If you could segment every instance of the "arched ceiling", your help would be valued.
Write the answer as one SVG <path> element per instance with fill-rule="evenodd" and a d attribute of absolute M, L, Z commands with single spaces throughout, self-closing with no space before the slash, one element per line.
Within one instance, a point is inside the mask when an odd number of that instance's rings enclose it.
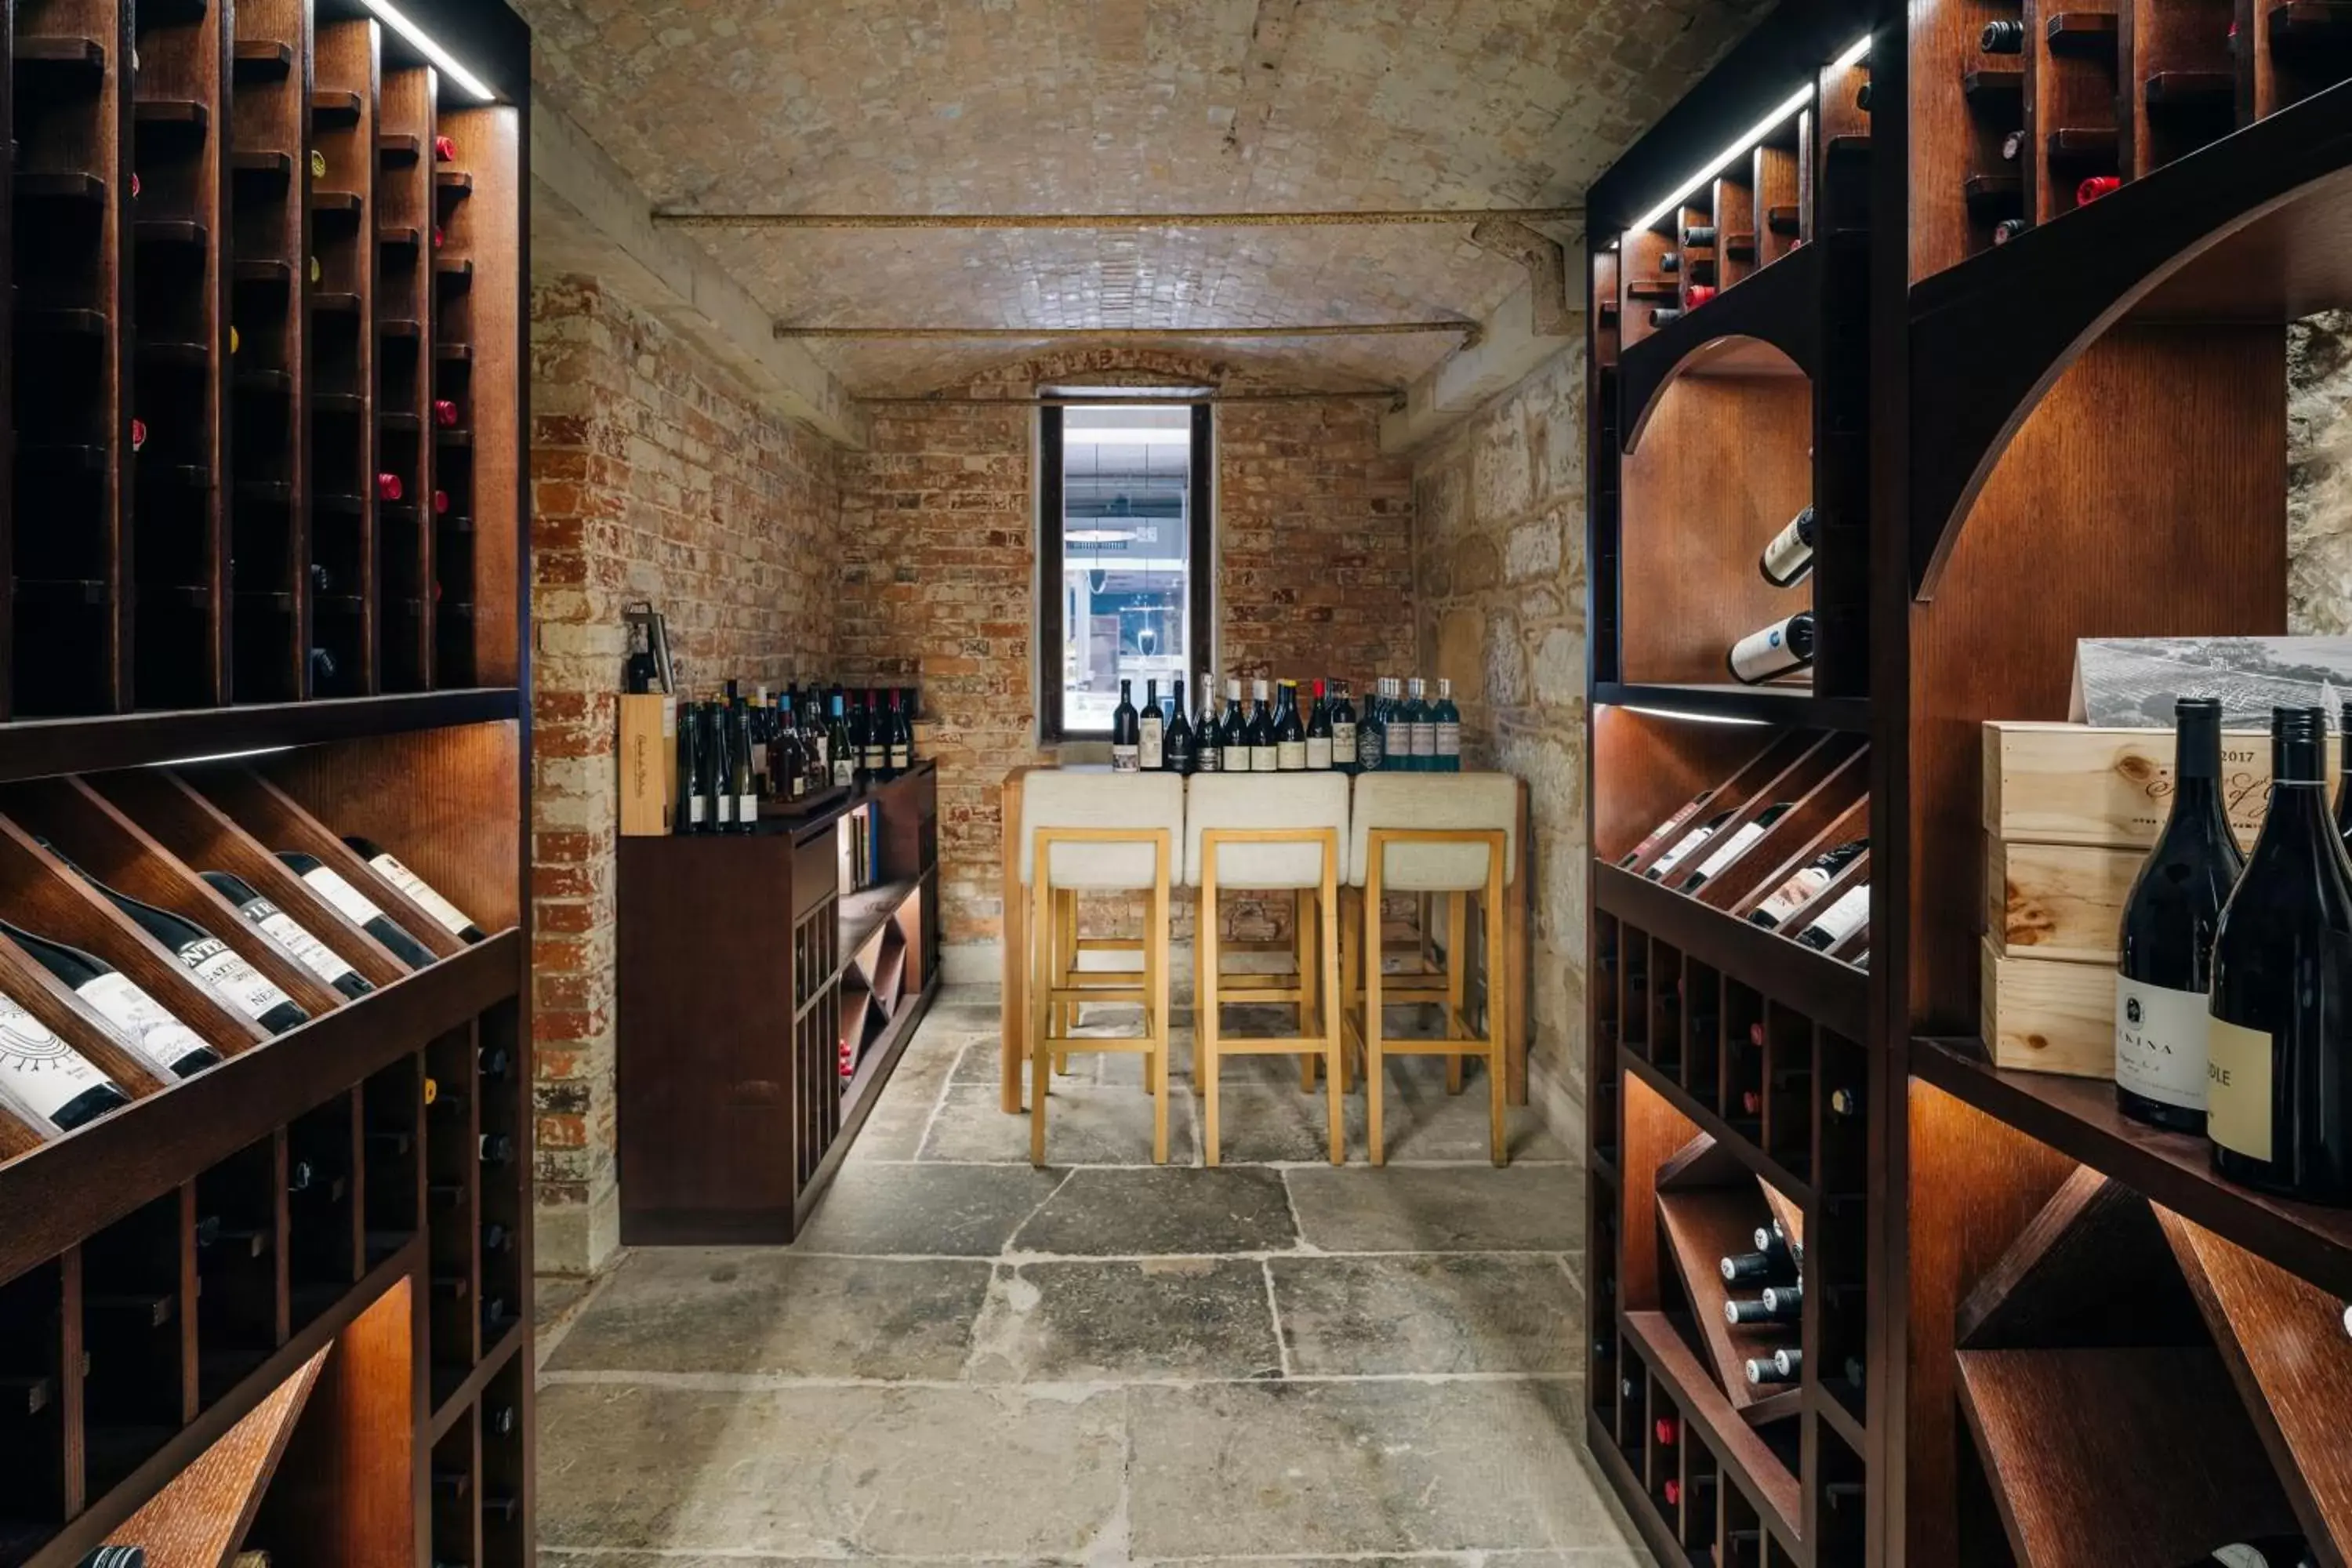
<path fill-rule="evenodd" d="M 1564 205 L 1748 26 L 1764 0 L 515 0 L 536 31 L 538 79 L 662 209 L 884 214 L 1241 211 Z M 1519 265 L 1471 245 L 1466 226 L 1121 230 L 687 230 L 782 321 L 818 326 L 1193 327 L 1482 318 L 1524 279 Z M 1458 339 L 1432 336 L 1200 342 L 1231 363 L 1324 384 L 1402 384 L 1445 357 Z M 856 393 L 928 391 L 1003 358 L 1005 343 L 816 342 L 809 345 Z"/>

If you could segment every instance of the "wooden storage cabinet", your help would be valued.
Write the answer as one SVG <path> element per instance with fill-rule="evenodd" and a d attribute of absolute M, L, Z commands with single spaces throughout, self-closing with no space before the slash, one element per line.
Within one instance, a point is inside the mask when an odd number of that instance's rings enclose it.
<path fill-rule="evenodd" d="M 787 1241 L 805 1224 L 938 988 L 937 767 L 926 761 L 908 773 L 802 815 L 765 817 L 758 834 L 621 838 L 618 895 L 620 1158 L 625 1168 L 623 1241 L 638 1245 Z M 849 837 L 871 847 L 872 884 L 851 889 Z"/>

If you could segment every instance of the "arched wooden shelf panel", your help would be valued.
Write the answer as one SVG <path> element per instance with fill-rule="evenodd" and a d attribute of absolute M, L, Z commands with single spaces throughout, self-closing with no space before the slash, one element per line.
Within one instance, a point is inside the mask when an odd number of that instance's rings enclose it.
<path fill-rule="evenodd" d="M 1626 349 L 1619 363 L 1623 451 L 1633 451 L 1666 388 L 1685 374 L 1792 375 L 1817 378 L 1820 356 L 1823 276 L 1821 247 L 1806 246 L 1776 261 Z"/>
<path fill-rule="evenodd" d="M 1931 599 L 1958 527 L 2017 431 L 2068 368 L 2108 330 L 2124 321 L 2281 322 L 2352 299 L 2352 81 L 2305 99 L 2099 200 L 1919 284 L 1911 293 L 1909 543 L 1914 596 Z"/>

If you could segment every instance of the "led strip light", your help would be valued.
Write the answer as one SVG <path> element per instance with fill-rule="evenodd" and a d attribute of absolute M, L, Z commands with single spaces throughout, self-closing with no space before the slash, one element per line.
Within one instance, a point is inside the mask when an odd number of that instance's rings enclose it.
<path fill-rule="evenodd" d="M 1815 89 L 1810 85 L 1798 90 L 1730 146 L 1725 149 L 1630 229 L 1633 233 L 1649 229 L 1674 210 L 1729 162 L 1756 144 L 1778 126 L 1809 104 Z M 1829 68 L 1841 73 L 1860 62 L 1869 53 L 1871 39 L 1866 34 L 1835 60 Z"/>
<path fill-rule="evenodd" d="M 362 0 L 368 9 L 441 70 L 454 84 L 480 102 L 493 102 L 498 95 L 387 0 Z"/>

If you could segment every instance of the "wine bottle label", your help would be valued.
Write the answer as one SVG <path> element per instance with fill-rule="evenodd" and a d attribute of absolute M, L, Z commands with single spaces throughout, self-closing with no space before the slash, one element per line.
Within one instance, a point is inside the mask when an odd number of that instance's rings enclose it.
<path fill-rule="evenodd" d="M 1748 848 L 1759 839 L 1767 829 L 1760 823 L 1751 822 L 1737 831 L 1698 868 L 1697 875 L 1703 880 L 1709 879 L 1730 865 Z"/>
<path fill-rule="evenodd" d="M 1384 765 L 1385 734 L 1380 727 L 1360 727 L 1356 736 L 1356 760 L 1360 771 L 1378 771 Z"/>
<path fill-rule="evenodd" d="M 793 800 L 803 799 L 807 792 L 808 779 L 804 773 L 795 772 L 788 781 L 789 797 Z"/>
<path fill-rule="evenodd" d="M 752 824 L 757 822 L 759 816 L 759 795 L 755 793 L 745 793 L 736 798 L 736 820 L 742 824 Z"/>
<path fill-rule="evenodd" d="M 1850 889 L 1802 933 L 1801 939 L 1810 945 L 1824 949 L 1833 947 L 1867 922 L 1869 911 L 1869 891 L 1866 884 Z"/>
<path fill-rule="evenodd" d="M 1458 758 L 1461 751 L 1461 728 L 1458 722 L 1443 722 L 1433 726 L 1434 733 L 1435 755 L 1441 758 Z"/>
<path fill-rule="evenodd" d="M 1653 879 L 1663 879 L 1712 836 L 1713 828 L 1702 826 L 1685 836 L 1654 864 L 1649 874 Z"/>
<path fill-rule="evenodd" d="M 463 935 L 473 924 L 469 918 L 387 851 L 371 858 L 370 865 L 454 935 Z"/>
<path fill-rule="evenodd" d="M 242 907 L 242 912 L 292 956 L 329 984 L 334 984 L 355 973 L 351 964 L 266 899 L 257 898 Z"/>
<path fill-rule="evenodd" d="M 865 767 L 869 773 L 884 771 L 887 767 L 887 746 L 868 744 L 863 751 Z"/>
<path fill-rule="evenodd" d="M 1305 741 L 1279 742 L 1276 748 L 1277 771 L 1305 771 L 1307 766 L 1307 744 Z"/>
<path fill-rule="evenodd" d="M 1805 542 L 1800 527 L 1805 514 L 1783 528 L 1766 547 L 1761 559 L 1761 568 L 1765 576 L 1777 585 L 1790 586 L 1810 569 L 1813 552 L 1812 546 Z"/>
<path fill-rule="evenodd" d="M 321 865 L 301 873 L 302 879 L 331 905 L 356 924 L 363 926 L 383 918 L 383 911 L 350 883 L 331 868 Z M 692 801 L 694 822 L 701 821 L 702 797 L 696 795 Z"/>
<path fill-rule="evenodd" d="M 1423 721 L 1409 724 L 1411 754 L 1416 758 L 1433 758 L 1436 754 L 1436 725 L 1431 722 Z"/>
<path fill-rule="evenodd" d="M 1115 744 L 1112 748 L 1112 766 L 1114 773 L 1135 773 L 1140 771 L 1140 758 L 1139 748 L 1134 745 Z"/>
<path fill-rule="evenodd" d="M 2207 1101 L 2208 1035 L 2210 1016 L 2205 993 L 2172 989 L 2117 975 L 2115 1016 L 2116 1081 L 2121 1089 L 2162 1104 L 2194 1110 L 2204 1110 Z"/>
<path fill-rule="evenodd" d="M 1735 644 L 1729 655 L 1730 670 L 1741 680 L 1751 683 L 1761 681 L 1799 668 L 1801 662 L 1789 646 L 1787 621 L 1781 621 L 1750 634 Z"/>
<path fill-rule="evenodd" d="M 829 772 L 832 766 L 829 737 L 820 734 L 815 739 L 815 752 L 817 765 L 822 769 Z"/>
<path fill-rule="evenodd" d="M 236 1008 L 257 1023 L 272 1011 L 291 1002 L 286 994 L 217 938 L 207 937 L 191 942 L 178 951 L 183 963 Z"/>
<path fill-rule="evenodd" d="M 763 742 L 756 742 L 751 747 L 751 771 L 756 774 L 764 775 L 768 770 L 768 746 Z"/>
<path fill-rule="evenodd" d="M 2207 1082 L 2208 1135 L 2214 1143 L 2252 1159 L 2267 1162 L 2273 1158 L 2273 1041 L 2268 1034 L 2215 1016 L 2209 1018 Z"/>
<path fill-rule="evenodd" d="M 1305 767 L 1310 771 L 1328 771 L 1332 768 L 1335 748 L 1333 739 L 1327 737 L 1310 737 L 1305 743 Z"/>
<path fill-rule="evenodd" d="M 890 766 L 897 771 L 905 771 L 912 766 L 911 747 L 904 744 L 895 744 L 889 749 Z"/>
<path fill-rule="evenodd" d="M 705 799 L 699 793 L 689 797 L 688 805 L 688 820 L 690 825 L 700 825 L 705 822 Z"/>
<path fill-rule="evenodd" d="M 1816 867 L 1806 867 L 1794 874 L 1752 912 L 1751 918 L 1763 917 L 1758 922 L 1776 927 L 1784 922 L 1822 891 L 1834 877 L 1834 871 Z"/>
<path fill-rule="evenodd" d="M 1351 722 L 1339 722 L 1332 726 L 1331 746 L 1335 764 L 1343 767 L 1354 765 L 1358 759 L 1358 726 Z"/>
<path fill-rule="evenodd" d="M 1251 772 L 1279 772 L 1279 748 L 1276 745 L 1255 745 L 1250 748 Z"/>
<path fill-rule="evenodd" d="M 721 825 L 730 824 L 735 820 L 734 814 L 736 797 L 730 793 L 720 793 L 715 798 L 716 823 Z"/>
<path fill-rule="evenodd" d="M 49 1120 L 89 1091 L 109 1086 L 111 1080 L 11 998 L 0 994 L 0 1074 L 16 1100 L 34 1113 Z"/>
<path fill-rule="evenodd" d="M 209 1051 L 205 1042 L 121 973 L 102 973 L 77 988 L 78 994 L 111 1025 L 117 1040 L 168 1081 L 177 1076 L 177 1064 L 191 1056 Z"/>
<path fill-rule="evenodd" d="M 837 786 L 846 786 L 854 782 L 854 764 L 845 758 L 833 762 L 832 766 L 833 784 Z"/>
<path fill-rule="evenodd" d="M 1164 724 L 1156 712 L 1142 719 L 1139 727 L 1139 751 L 1141 769 L 1160 772 L 1164 766 Z"/>

